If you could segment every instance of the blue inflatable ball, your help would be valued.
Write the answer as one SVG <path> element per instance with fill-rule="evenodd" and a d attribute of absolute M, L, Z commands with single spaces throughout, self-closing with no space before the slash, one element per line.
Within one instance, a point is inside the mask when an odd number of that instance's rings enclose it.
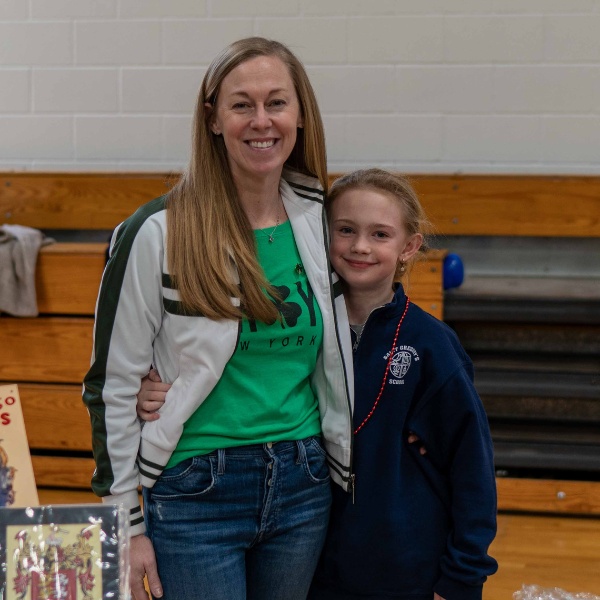
<path fill-rule="evenodd" d="M 458 254 L 450 253 L 445 256 L 443 267 L 443 286 L 445 290 L 447 289 L 459 287 L 463 283 L 464 277 L 464 267 L 462 259 Z"/>

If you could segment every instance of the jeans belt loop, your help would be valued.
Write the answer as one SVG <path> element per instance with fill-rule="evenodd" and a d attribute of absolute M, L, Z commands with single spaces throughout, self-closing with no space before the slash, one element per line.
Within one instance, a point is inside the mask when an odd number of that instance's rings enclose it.
<path fill-rule="evenodd" d="M 299 465 L 306 461 L 306 451 L 303 440 L 296 440 L 297 450 L 298 450 L 296 464 Z"/>
<path fill-rule="evenodd" d="M 218 459 L 217 474 L 222 476 L 225 472 L 225 449 L 218 449 L 217 452 L 217 461 Z"/>

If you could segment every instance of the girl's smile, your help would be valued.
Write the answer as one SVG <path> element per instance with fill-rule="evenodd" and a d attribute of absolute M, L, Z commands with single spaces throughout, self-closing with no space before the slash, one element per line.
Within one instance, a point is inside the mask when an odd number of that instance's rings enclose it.
<path fill-rule="evenodd" d="M 390 301 L 393 285 L 399 261 L 406 261 L 419 249 L 422 239 L 421 234 L 409 235 L 406 229 L 402 205 L 395 197 L 386 192 L 366 187 L 348 189 L 335 198 L 330 208 L 331 237 L 330 254 L 332 266 L 345 283 L 345 293 L 348 305 L 361 298 L 361 312 L 367 312 Z"/>

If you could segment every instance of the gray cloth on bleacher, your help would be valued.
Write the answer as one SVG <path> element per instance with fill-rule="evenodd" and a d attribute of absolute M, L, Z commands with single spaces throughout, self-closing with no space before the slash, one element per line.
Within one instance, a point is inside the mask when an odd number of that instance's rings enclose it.
<path fill-rule="evenodd" d="M 35 283 L 35 271 L 38 253 L 41 246 L 54 242 L 53 239 L 45 237 L 41 231 L 24 226 L 4 224 L 0 228 L 0 313 L 4 312 L 14 316 L 25 317 L 38 316 L 37 297 Z"/>

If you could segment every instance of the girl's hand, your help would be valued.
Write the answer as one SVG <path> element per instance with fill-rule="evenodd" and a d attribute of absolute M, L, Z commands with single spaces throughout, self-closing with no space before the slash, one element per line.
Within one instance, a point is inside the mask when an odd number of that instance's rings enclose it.
<path fill-rule="evenodd" d="M 413 432 L 409 432 L 408 439 L 408 443 L 411 444 L 417 444 L 420 455 L 424 455 L 428 452 L 424 446 L 421 442 L 420 438 Z M 438 600 L 439 597 L 438 597 L 433 600 Z"/>
<path fill-rule="evenodd" d="M 172 385 L 163 383 L 157 371 L 153 368 L 147 376 L 142 379 L 141 386 L 137 396 L 136 412 L 141 419 L 145 421 L 152 421 L 157 420 L 161 415 L 157 412 L 165 402 L 166 395 Z"/>

